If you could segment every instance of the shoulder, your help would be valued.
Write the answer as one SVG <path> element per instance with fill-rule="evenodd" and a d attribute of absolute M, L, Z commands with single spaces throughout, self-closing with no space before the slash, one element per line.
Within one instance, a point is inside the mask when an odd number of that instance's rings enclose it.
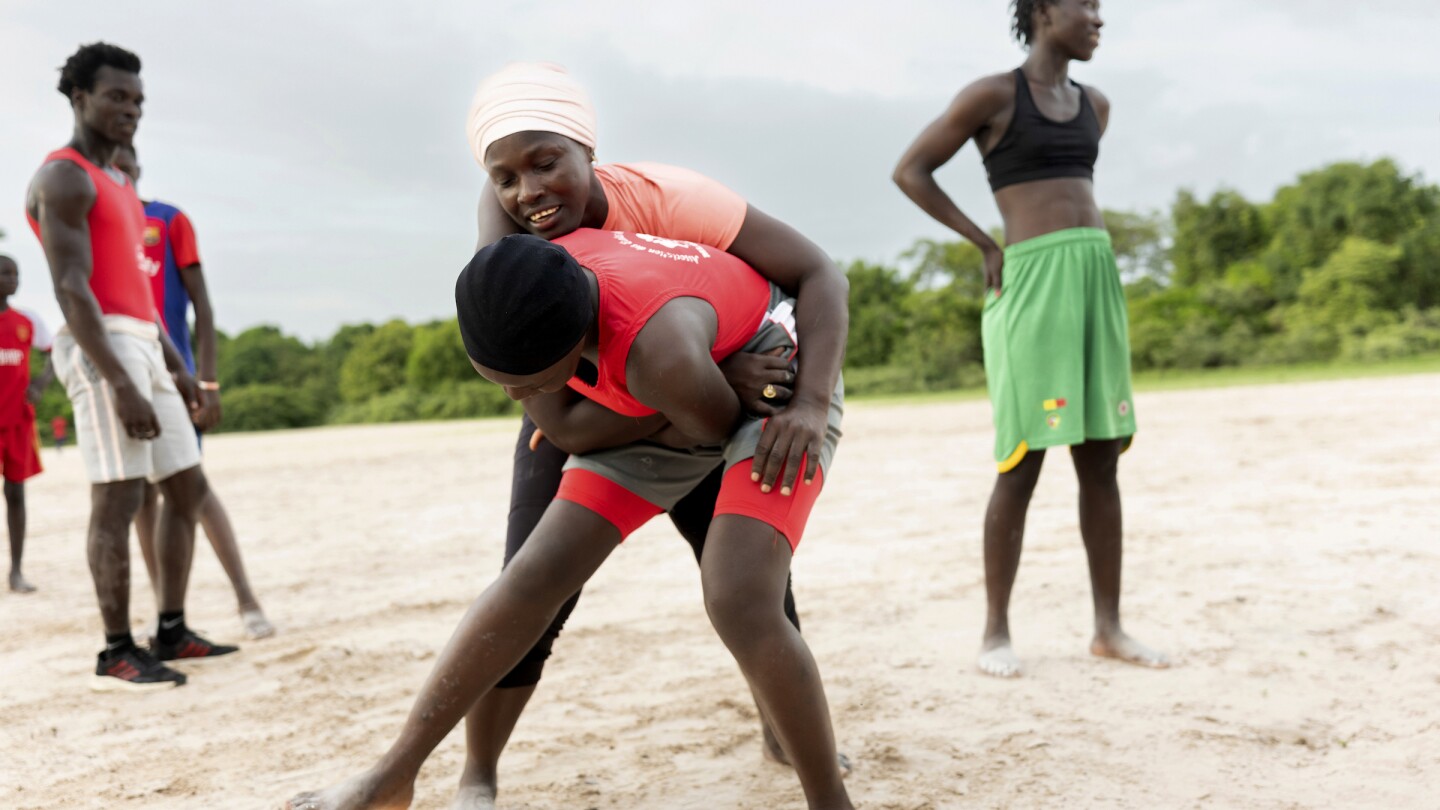
<path fill-rule="evenodd" d="M 1109 99 L 1096 86 L 1080 84 L 1080 86 L 1087 96 L 1090 102 L 1102 116 L 1108 114 L 1110 107 Z"/>
<path fill-rule="evenodd" d="M 966 132 L 972 131 L 995 119 L 1013 106 L 1016 93 L 1016 78 L 1013 71 L 984 76 L 963 87 L 952 100 L 941 120 Z"/>
<path fill-rule="evenodd" d="M 39 336 L 47 335 L 49 331 L 48 325 L 40 315 L 34 310 L 28 307 L 11 305 L 10 310 L 29 324 L 33 331 L 34 335 Z"/>
<path fill-rule="evenodd" d="M 955 103 L 990 107 L 998 109 L 1012 103 L 1015 95 L 1017 79 L 1013 70 L 984 76 L 963 87 L 955 97 Z"/>
<path fill-rule="evenodd" d="M 153 200 L 143 203 L 147 215 L 159 218 L 167 219 L 177 216 L 184 217 L 183 211 L 177 206 L 171 203 L 160 200 Z"/>
<path fill-rule="evenodd" d="M 703 174 L 687 168 L 657 162 L 637 162 L 620 164 L 606 164 L 595 168 L 602 181 L 621 184 L 643 184 L 650 185 L 662 191 L 677 192 L 717 187 L 724 188 L 723 184 Z"/>
<path fill-rule="evenodd" d="M 57 158 L 46 163 L 37 171 L 31 187 L 48 205 L 70 201 L 93 201 L 97 193 L 94 185 L 85 169 L 73 161 L 65 158 Z"/>

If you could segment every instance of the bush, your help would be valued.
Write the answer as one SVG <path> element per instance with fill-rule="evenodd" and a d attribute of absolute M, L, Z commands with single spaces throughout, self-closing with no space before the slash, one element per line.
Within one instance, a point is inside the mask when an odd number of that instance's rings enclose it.
<path fill-rule="evenodd" d="M 429 392 L 445 382 L 467 382 L 477 380 L 476 372 L 470 363 L 463 344 L 457 320 L 453 318 L 448 320 L 419 327 L 415 330 L 413 342 L 406 365 L 406 380 L 408 385 Z"/>
<path fill-rule="evenodd" d="M 471 382 L 444 382 L 431 392 L 423 392 L 408 387 L 375 396 L 361 403 L 350 403 L 340 406 L 331 416 L 330 422 L 346 424 L 465 419 L 502 415 L 519 412 L 519 405 L 508 398 L 499 386 L 477 379 Z"/>
<path fill-rule="evenodd" d="M 275 384 L 247 385 L 226 393 L 222 398 L 223 420 L 216 432 L 252 431 L 312 426 L 323 423 L 327 405 L 314 395 L 313 389 L 289 387 Z"/>
<path fill-rule="evenodd" d="M 1346 359 L 1365 362 L 1376 362 L 1426 354 L 1440 351 L 1440 307 L 1422 311 L 1412 308 L 1406 311 L 1400 321 L 1380 326 L 1360 337 L 1352 337 L 1344 342 L 1342 354 Z"/>
<path fill-rule="evenodd" d="M 406 381 L 406 367 L 413 341 L 413 329 L 403 321 L 393 320 L 356 340 L 340 369 L 339 392 L 346 403 L 361 403 L 379 394 L 402 388 Z"/>

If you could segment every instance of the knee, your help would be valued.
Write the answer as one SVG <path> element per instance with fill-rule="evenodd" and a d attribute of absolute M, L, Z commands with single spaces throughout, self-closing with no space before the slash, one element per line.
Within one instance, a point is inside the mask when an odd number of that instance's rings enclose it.
<path fill-rule="evenodd" d="M 1022 463 L 1022 465 L 1008 472 L 999 474 L 996 480 L 995 489 L 996 494 L 1008 500 L 1028 503 L 1036 487 L 1040 469 L 1039 465 L 1027 465 Z"/>
<path fill-rule="evenodd" d="M 1120 446 L 1118 442 L 1091 442 L 1076 447 L 1073 459 L 1080 486 L 1113 486 L 1117 480 Z"/>
<path fill-rule="evenodd" d="M 128 525 L 138 511 L 144 495 L 144 479 L 131 480 L 92 485 L 92 516 L 107 525 L 123 525 L 128 529 Z"/>
<path fill-rule="evenodd" d="M 755 586 L 754 582 L 732 582 L 719 577 L 705 577 L 703 581 L 705 607 L 711 623 L 727 646 L 733 650 L 762 640 L 777 630 L 790 627 L 784 613 L 784 597 L 782 593 L 773 593 L 767 588 Z"/>
<path fill-rule="evenodd" d="M 526 605 L 535 610 L 546 609 L 558 609 L 571 594 L 563 592 L 563 588 L 557 585 L 558 578 L 542 566 L 530 565 L 510 565 L 503 570 L 496 584 L 498 591 L 497 595 L 505 600 Z"/>
<path fill-rule="evenodd" d="M 10 508 L 23 508 L 25 504 L 24 484 L 7 481 L 4 484 L 4 495 Z"/>
<path fill-rule="evenodd" d="M 199 467 L 193 467 L 175 475 L 161 483 L 164 493 L 166 504 L 191 520 L 198 519 L 201 507 L 209 494 L 208 481 Z"/>

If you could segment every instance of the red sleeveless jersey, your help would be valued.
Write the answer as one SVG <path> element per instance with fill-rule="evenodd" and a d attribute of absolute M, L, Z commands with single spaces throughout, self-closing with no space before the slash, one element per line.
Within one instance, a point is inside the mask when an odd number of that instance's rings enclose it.
<path fill-rule="evenodd" d="M 85 170 L 96 190 L 96 199 L 88 215 L 92 258 L 91 289 L 103 314 L 123 315 L 153 323 L 157 314 L 148 278 L 142 269 L 145 260 L 143 242 L 145 219 L 143 208 L 132 184 L 122 173 L 118 179 L 91 162 L 73 148 L 66 147 L 48 154 L 45 163 L 61 160 L 70 161 Z M 41 235 L 40 224 L 27 212 L 27 220 L 38 239 Z"/>
<path fill-rule="evenodd" d="M 568 250 L 581 265 L 597 275 L 599 291 L 599 356 L 597 385 L 592 386 L 572 377 L 570 388 L 620 414 L 638 417 L 657 413 L 630 395 L 626 380 L 626 361 L 634 339 L 659 308 L 676 297 L 695 297 L 709 302 L 718 315 L 718 330 L 710 355 L 717 361 L 729 356 L 746 344 L 758 331 L 770 300 L 770 283 L 742 260 L 712 247 L 629 232 L 582 229 L 552 241 Z"/>

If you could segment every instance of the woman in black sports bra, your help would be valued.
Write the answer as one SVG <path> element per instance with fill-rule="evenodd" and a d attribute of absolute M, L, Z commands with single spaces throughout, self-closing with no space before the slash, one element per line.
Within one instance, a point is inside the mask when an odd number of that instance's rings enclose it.
<path fill-rule="evenodd" d="M 1093 169 L 1111 105 L 1099 91 L 1068 79 L 1070 61 L 1089 61 L 1100 41 L 1099 0 L 1014 0 L 1013 33 L 1030 51 L 1020 69 L 979 79 L 962 90 L 941 117 L 929 125 L 906 151 L 894 173 L 894 181 L 921 209 L 982 249 L 987 295 L 983 325 L 987 378 L 995 414 L 998 476 L 985 517 L 984 540 L 988 617 L 978 666 L 986 674 L 1008 678 L 1021 674 L 1008 628 L 1008 602 L 1019 564 L 1026 513 L 1048 447 L 1069 445 L 1080 487 L 1080 524 L 1090 569 L 1096 615 L 1091 653 L 1150 667 L 1167 667 L 1169 659 L 1128 637 L 1119 619 L 1122 546 L 1121 504 L 1116 475 L 1119 457 L 1136 431 L 1129 378 L 1129 352 L 1123 293 L 1093 186 Z M 1004 222 L 1005 250 L 957 207 L 934 179 L 934 173 L 972 139 L 981 153 Z"/>

